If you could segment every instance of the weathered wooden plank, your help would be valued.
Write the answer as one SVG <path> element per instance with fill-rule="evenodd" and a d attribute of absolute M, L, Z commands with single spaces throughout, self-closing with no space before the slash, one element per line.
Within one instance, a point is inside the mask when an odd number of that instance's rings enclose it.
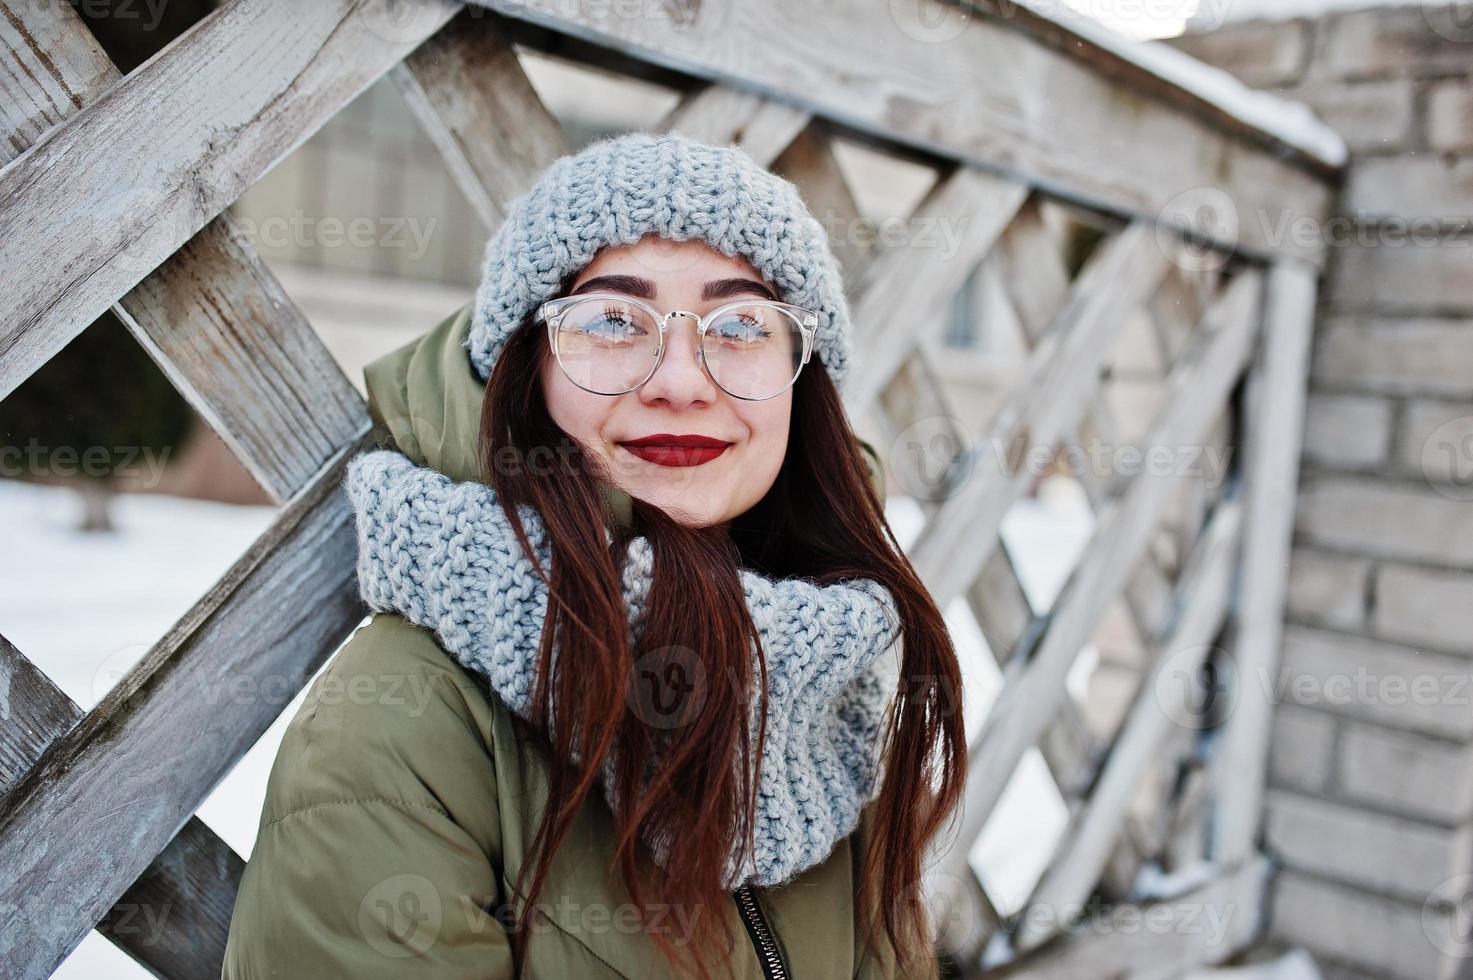
<path fill-rule="evenodd" d="M 997 256 L 1003 267 L 1000 280 L 1025 336 L 1036 344 L 1068 298 L 1070 289 L 1070 273 L 1064 259 L 1064 242 L 1046 223 L 1043 216 L 1044 198 L 1035 196 L 1021 209 L 998 244 Z"/>
<path fill-rule="evenodd" d="M 1160 505 L 1176 482 L 1176 474 L 1147 470 L 1136 477 L 1125 493 L 1100 515 L 1096 530 L 1056 601 L 1044 635 L 1026 662 L 1014 662 L 1005 674 L 1004 688 L 969 751 L 967 791 L 954 840 L 958 843 L 943 859 L 948 869 L 965 863 L 965 849 L 983 828 L 1023 753 L 1036 742 L 1066 691 L 1064 680 L 1073 660 L 1148 544 L 1159 515 Z M 1250 356 L 1258 324 L 1261 275 L 1246 269 L 1226 290 L 1211 312 L 1200 343 L 1172 373 L 1170 393 L 1141 450 L 1192 444 L 1220 409 Z"/>
<path fill-rule="evenodd" d="M 1287 585 L 1288 558 L 1294 515 L 1310 343 L 1316 304 L 1316 270 L 1296 262 L 1272 265 L 1267 276 L 1264 331 L 1258 358 L 1250 372 L 1246 396 L 1244 480 L 1246 495 L 1246 525 L 1232 662 L 1242 682 L 1233 714 L 1227 722 L 1212 764 L 1222 799 L 1213 821 L 1212 859 L 1229 866 L 1253 854 L 1261 815 L 1272 707 L 1269 688 L 1260 679 L 1274 676 L 1278 660 Z"/>
<path fill-rule="evenodd" d="M 769 166 L 808 125 L 812 117 L 806 110 L 783 104 L 753 93 L 718 84 L 711 84 L 688 94 L 653 128 L 658 132 L 676 131 L 695 139 L 720 145 L 737 145 L 762 166 Z"/>
<path fill-rule="evenodd" d="M 279 502 L 289 497 L 346 441 L 367 422 L 363 402 L 304 318 L 224 212 L 113 306 L 115 311 L 200 414 L 226 442 L 265 489 Z M 67 5 L 43 4 L 8 10 L 4 30 L 24 39 L 46 38 L 55 50 L 18 52 L 40 60 L 47 70 L 35 78 L 31 66 L 0 59 L 0 75 L 16 104 L 28 105 L 54 127 L 121 78 L 79 17 Z M 5 130 L 12 120 L 0 119 L 10 146 L 22 149 L 28 144 L 25 129 Z"/>
<path fill-rule="evenodd" d="M 1164 272 L 1166 261 L 1149 227 L 1134 223 L 1091 255 L 1058 317 L 1058 325 L 1048 330 L 1036 346 L 1003 408 L 997 413 L 978 449 L 978 463 L 967 485 L 949 500 L 911 548 L 911 560 L 941 604 L 962 593 L 975 578 L 995 547 L 1002 519 L 1032 477 L 1013 456 L 1033 446 L 1051 446 L 1076 422 L 1098 386 L 1100 366 L 1128 316 L 1145 301 Z"/>
<path fill-rule="evenodd" d="M 912 494 L 928 517 L 937 509 L 952 483 L 960 478 L 957 466 L 967 452 L 970 437 L 937 374 L 930 351 L 924 346 L 917 346 L 872 405 L 872 416 L 880 420 L 885 431 L 884 442 L 892 447 L 889 462 L 902 487 Z"/>
<path fill-rule="evenodd" d="M 861 417 L 911 352 L 929 336 L 940 335 L 945 323 L 944 312 L 976 266 L 991 249 L 1029 195 L 1026 187 L 962 167 L 937 181 L 911 214 L 908 225 L 917 231 L 945 227 L 952 244 L 941 248 L 942 236 L 935 236 L 924 245 L 906 241 L 885 247 L 867 267 L 863 279 L 850 300 L 856 356 L 843 396 L 852 417 Z"/>
<path fill-rule="evenodd" d="M 337 447 L 367 424 L 361 401 L 315 336 L 244 242 L 222 232 L 229 219 L 223 214 L 115 307 L 141 338 L 201 413 L 221 431 L 279 500 L 300 487 Z M 242 860 L 202 822 L 192 817 L 98 923 L 99 931 L 159 976 L 219 976 Z M 73 10 L 65 4 L 7 5 L 0 30 L 27 43 L 0 56 L 0 79 L 7 92 L 0 124 L 14 153 L 104 91 L 121 76 Z M 9 645 L 0 640 L 0 666 L 10 698 L 0 723 L 0 797 L 6 794 L 56 740 L 71 730 L 83 716 L 82 710 Z M 296 466 L 253 466 L 254 459 L 278 460 L 289 454 Z M 240 419 L 266 421 L 262 429 L 239 425 Z M 305 405 L 309 410 L 297 417 L 276 415 Z M 233 438 L 244 428 L 249 439 Z"/>
<path fill-rule="evenodd" d="M 70 729 L 82 715 L 81 709 L 4 637 L 0 635 L 0 798 L 4 797 L 22 775 L 32 767 L 54 740 Z"/>
<path fill-rule="evenodd" d="M 1114 908 L 1069 936 L 1043 946 L 996 969 L 972 974 L 978 980 L 1077 980 L 1081 978 L 1129 978 L 1133 980 L 1177 980 L 1198 967 L 1220 963 L 1251 944 L 1262 933 L 1264 896 L 1273 869 L 1268 859 L 1260 856 L 1182 895 Z"/>
<path fill-rule="evenodd" d="M 1029 950 L 1071 924 L 1054 915 L 1030 916 L 1027 908 L 1058 910 L 1081 906 L 1100 878 L 1121 832 L 1133 791 L 1146 770 L 1159 756 L 1161 744 L 1170 726 L 1195 721 L 1181 717 L 1182 705 L 1161 703 L 1161 699 L 1178 690 L 1176 685 L 1193 683 L 1226 614 L 1242 522 L 1242 506 L 1235 501 L 1219 507 L 1193 553 L 1191 565 L 1183 575 L 1179 587 L 1180 614 L 1170 631 L 1152 643 L 1153 668 L 1144 676 L 1120 732 L 1112 744 L 1102 770 L 1083 808 L 1077 812 L 1029 899 L 1014 938 L 1015 949 Z"/>
<path fill-rule="evenodd" d="M 784 4 L 777 0 L 699 5 L 689 17 L 611 17 L 551 0 L 476 0 L 500 13 L 699 77 L 766 95 L 886 142 L 1003 174 L 1066 197 L 1154 222 L 1167 215 L 1191 222 L 1201 204 L 1201 187 L 1219 189 L 1237 219 L 1213 231 L 1248 250 L 1321 257 L 1324 244 L 1282 233 L 1299 217 L 1320 221 L 1329 216 L 1330 192 L 1322 167 L 1305 165 L 1296 149 L 1282 145 L 1272 153 L 1201 100 L 1184 100 L 1115 70 L 1123 60 L 1107 52 L 1090 61 L 1062 50 L 1013 21 L 968 15 L 965 8 L 922 0 L 877 5 L 856 0 L 818 6 Z M 843 22 L 843 44 L 813 45 L 807 39 L 829 36 Z"/>
<path fill-rule="evenodd" d="M 26 0 L 0 0 L 0 133 L 6 138 L 0 144 L 0 168 L 9 163 L 51 128 L 112 84 L 119 74 L 70 5 L 62 3 L 37 3 Z"/>
<path fill-rule="evenodd" d="M 347 103 L 445 22 L 459 7 L 444 0 L 422 0 L 428 12 L 408 25 L 396 23 L 393 0 L 326 0 L 304 6 L 291 0 L 240 0 L 215 10 L 155 57 L 51 130 L 0 172 L 0 266 L 7 274 L 7 301 L 0 310 L 0 397 L 4 396 Z"/>
<path fill-rule="evenodd" d="M 202 822 L 193 817 L 98 924 L 99 931 L 159 976 L 198 977 L 219 976 L 243 860 Z M 85 713 L 9 643 L 0 636 L 0 781 L 0 800 L 58 738 L 68 733 Z"/>
<path fill-rule="evenodd" d="M 356 544 L 352 515 L 341 486 L 345 461 L 369 444 L 367 432 L 337 455 L 284 510 L 272 526 L 91 713 L 57 741 L 3 801 L 0 824 L 0 975 L 21 977 L 46 976 L 121 897 L 188 820 L 211 789 L 277 717 L 319 665 L 364 615 L 354 579 Z"/>
<path fill-rule="evenodd" d="M 197 817 L 191 817 L 152 863 L 140 875 L 96 925 L 96 930 L 160 978 L 218 978 L 221 974 L 231 918 L 245 861 Z"/>
<path fill-rule="evenodd" d="M 277 502 L 290 498 L 346 443 L 370 424 L 363 400 L 271 272 L 226 212 L 199 232 L 116 305 L 121 319 L 183 394 Z"/>
<path fill-rule="evenodd" d="M 828 230 L 829 245 L 838 261 L 848 296 L 857 288 L 873 255 L 873 238 L 859 233 L 860 210 L 830 146 L 831 135 L 822 120 L 812 120 L 772 163 L 771 169 L 797 183 L 808 208 Z"/>
<path fill-rule="evenodd" d="M 501 225 L 509 201 L 531 188 L 546 166 L 569 150 L 565 133 L 540 100 L 502 29 L 502 24 L 488 17 L 471 17 L 479 11 L 464 10 L 390 73 L 446 164 L 452 176 L 490 232 Z"/>

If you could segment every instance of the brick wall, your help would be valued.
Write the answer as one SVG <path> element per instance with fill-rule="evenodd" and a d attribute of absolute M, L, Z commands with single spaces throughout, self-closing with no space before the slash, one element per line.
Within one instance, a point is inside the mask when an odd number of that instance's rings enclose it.
<path fill-rule="evenodd" d="M 1338 13 L 1311 19 L 1242 22 L 1170 42 L 1260 88 L 1305 102 L 1346 137 L 1353 153 L 1335 228 L 1322 229 L 1332 246 L 1314 341 L 1286 629 L 1265 816 L 1266 845 L 1284 862 L 1270 901 L 1272 935 L 1311 948 L 1329 976 L 1422 979 L 1473 975 L 1473 944 L 1460 941 L 1459 922 L 1472 922 L 1473 859 L 1473 453 L 1473 3 L 1451 8 L 1427 5 Z"/>

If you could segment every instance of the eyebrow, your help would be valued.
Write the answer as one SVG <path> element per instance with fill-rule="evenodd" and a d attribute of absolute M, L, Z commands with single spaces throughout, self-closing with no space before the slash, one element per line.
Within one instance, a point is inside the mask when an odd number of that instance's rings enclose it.
<path fill-rule="evenodd" d="M 656 294 L 655 284 L 647 278 L 622 274 L 612 274 L 592 277 L 573 289 L 569 295 L 592 291 L 612 291 L 624 293 L 648 300 L 653 300 Z M 754 292 L 769 300 L 780 301 L 780 297 L 763 282 L 747 278 L 728 278 L 708 281 L 703 286 L 701 299 L 706 301 L 736 296 L 746 293 Z"/>

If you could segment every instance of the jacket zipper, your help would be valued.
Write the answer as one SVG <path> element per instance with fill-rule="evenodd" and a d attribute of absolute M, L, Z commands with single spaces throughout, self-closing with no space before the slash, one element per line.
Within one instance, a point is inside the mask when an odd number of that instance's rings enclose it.
<path fill-rule="evenodd" d="M 789 980 L 789 975 L 769 924 L 750 885 L 744 884 L 735 891 L 734 896 L 762 967 L 764 980 Z"/>

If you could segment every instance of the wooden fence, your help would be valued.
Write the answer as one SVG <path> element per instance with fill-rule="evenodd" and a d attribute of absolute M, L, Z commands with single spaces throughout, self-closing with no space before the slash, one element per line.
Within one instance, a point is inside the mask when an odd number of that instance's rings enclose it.
<path fill-rule="evenodd" d="M 1324 220 L 1339 162 L 1332 134 L 1284 125 L 1215 95 L 1193 72 L 1118 50 L 1016 3 L 793 4 L 770 0 L 599 6 L 532 1 L 468 7 L 442 0 L 232 0 L 123 77 L 68 4 L 0 0 L 0 262 L 6 293 L 0 329 L 0 397 L 111 307 L 283 509 L 273 526 L 93 710 L 82 712 L 11 645 L 0 640 L 0 922 L 0 975 L 44 978 L 95 927 L 159 977 L 217 977 L 242 860 L 192 814 L 359 619 L 351 515 L 340 489 L 344 461 L 366 444 L 366 406 L 224 209 L 375 79 L 391 73 L 490 233 L 509 201 L 568 146 L 523 73 L 511 44 L 681 87 L 684 99 L 660 126 L 739 146 L 793 181 L 830 228 L 858 228 L 859 212 L 832 151 L 835 135 L 932 167 L 936 178 L 911 221 L 949 221 L 959 232 L 956 255 L 836 233 L 858 332 L 849 406 L 856 423 L 894 439 L 919 420 L 960 420 L 937 377 L 936 343 L 949 301 L 980 262 L 1032 349 L 992 417 L 964 421 L 986 435 L 948 462 L 968 478 L 922 502 L 927 520 L 912 557 L 941 604 L 965 600 L 999 662 L 1006 684 L 973 742 L 967 805 L 927 884 L 946 948 L 977 975 L 1171 977 L 1253 941 L 1267 865 L 1256 844 L 1270 702 L 1249 680 L 1275 663 L 1307 352 L 1322 245 L 1278 230 Z M 1055 603 L 1032 608 L 999 532 L 1003 516 L 1030 484 L 1014 453 L 1119 438 L 1105 394 L 1111 348 L 1133 322 L 1148 322 L 1163 354 L 1164 397 L 1149 428 L 1126 441 L 1142 450 L 1214 446 L 1236 449 L 1235 478 L 1218 487 L 1176 472 L 1079 474 L 1097 514 L 1093 535 Z M 1022 757 L 1037 745 L 1070 808 L 1070 828 L 1020 916 L 1000 917 L 966 857 Z M 1092 734 L 1064 677 L 1114 606 L 1124 608 L 1142 642 L 1139 692 L 1112 738 Z M 1154 907 L 1135 883 L 1146 863 L 1199 871 L 1192 891 L 1154 900 L 1176 924 L 1194 905 L 1235 910 L 1227 933 L 1078 926 L 1059 912 L 1098 893 L 1121 902 L 1117 914 Z M 1233 712 L 1209 734 L 1161 711 L 1161 685 L 1196 675 L 1215 644 L 1237 666 Z M 1204 194 L 1238 220 L 1195 227 Z M 161 935 L 137 927 L 140 908 L 164 913 Z M 255 682 L 248 699 L 202 695 Z M 1141 788 L 1155 786 L 1154 808 L 1140 816 Z"/>

